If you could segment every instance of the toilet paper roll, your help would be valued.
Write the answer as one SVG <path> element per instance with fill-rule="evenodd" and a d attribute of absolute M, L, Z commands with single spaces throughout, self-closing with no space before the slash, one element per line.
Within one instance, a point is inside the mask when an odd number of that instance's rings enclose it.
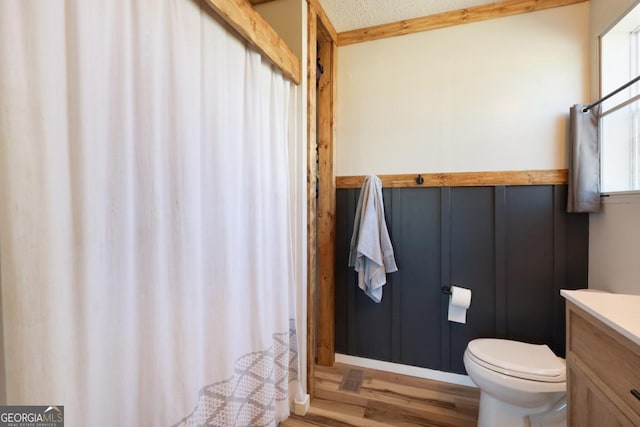
<path fill-rule="evenodd" d="M 449 321 L 466 324 L 466 312 L 471 303 L 471 290 L 469 289 L 455 286 L 451 286 L 451 294 L 449 299 L 448 316 Z"/>

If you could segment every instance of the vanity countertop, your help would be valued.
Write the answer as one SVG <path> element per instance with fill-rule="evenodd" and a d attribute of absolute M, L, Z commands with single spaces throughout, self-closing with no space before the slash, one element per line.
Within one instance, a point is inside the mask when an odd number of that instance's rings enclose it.
<path fill-rule="evenodd" d="M 561 295 L 566 299 L 612 328 L 640 346 L 640 295 L 632 295 L 598 292 L 582 290 L 561 290 Z"/>

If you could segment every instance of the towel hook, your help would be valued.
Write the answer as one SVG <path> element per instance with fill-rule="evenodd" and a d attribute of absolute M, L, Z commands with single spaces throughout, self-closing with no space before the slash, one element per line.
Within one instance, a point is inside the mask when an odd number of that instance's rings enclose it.
<path fill-rule="evenodd" d="M 421 185 L 424 183 L 424 178 L 420 175 L 422 174 L 418 174 L 418 175 L 415 180 L 416 184 Z"/>

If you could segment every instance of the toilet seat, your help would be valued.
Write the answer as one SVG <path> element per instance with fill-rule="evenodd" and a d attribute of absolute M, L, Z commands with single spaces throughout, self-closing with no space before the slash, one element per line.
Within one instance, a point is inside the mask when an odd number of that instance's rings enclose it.
<path fill-rule="evenodd" d="M 566 381 L 566 367 L 563 359 L 557 357 L 548 346 L 531 344 L 501 339 L 477 339 L 469 342 L 467 349 L 467 356 L 474 362 L 492 371 L 516 378 L 541 382 L 557 383 Z"/>

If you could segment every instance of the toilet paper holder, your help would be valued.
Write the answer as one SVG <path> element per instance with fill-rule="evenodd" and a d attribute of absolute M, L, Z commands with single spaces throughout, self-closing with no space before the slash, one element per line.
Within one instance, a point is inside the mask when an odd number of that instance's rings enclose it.
<path fill-rule="evenodd" d="M 444 286 L 440 288 L 442 293 L 447 295 L 451 295 L 451 288 L 449 287 Z"/>

